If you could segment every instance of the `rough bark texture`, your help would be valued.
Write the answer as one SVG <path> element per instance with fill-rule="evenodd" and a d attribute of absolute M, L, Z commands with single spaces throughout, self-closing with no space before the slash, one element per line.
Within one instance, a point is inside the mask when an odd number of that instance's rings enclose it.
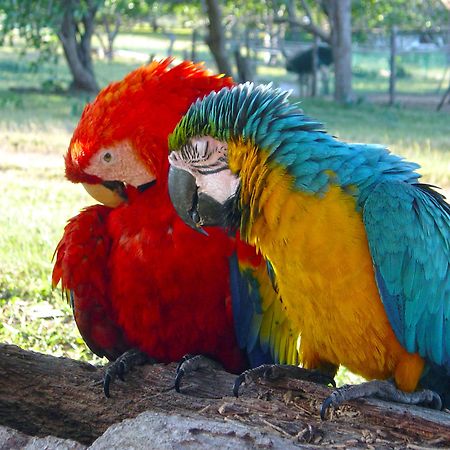
<path fill-rule="evenodd" d="M 97 8 L 92 2 L 88 2 L 88 7 L 84 13 L 78 25 L 75 19 L 75 15 L 74 0 L 66 0 L 63 18 L 58 35 L 62 45 L 73 79 L 72 84 L 73 89 L 91 92 L 98 92 L 99 89 L 95 78 L 92 61 L 91 50 L 91 41 L 94 30 L 94 20 Z"/>
<path fill-rule="evenodd" d="M 237 81 L 240 83 L 244 83 L 248 81 L 254 81 L 254 74 L 252 68 L 251 62 L 249 58 L 242 55 L 241 50 L 238 46 L 234 51 L 235 58 L 237 70 Z"/>
<path fill-rule="evenodd" d="M 112 61 L 114 56 L 114 42 L 119 32 L 122 23 L 122 19 L 120 15 L 110 16 L 104 15 L 101 21 L 104 31 L 105 37 L 99 32 L 94 32 L 97 38 L 108 61 Z"/>
<path fill-rule="evenodd" d="M 226 43 L 225 32 L 222 21 L 220 6 L 217 0 L 205 0 L 206 9 L 209 20 L 208 30 L 209 32 L 206 42 L 210 49 L 213 55 L 217 65 L 218 71 L 232 77 L 232 70 L 226 49 L 225 44 Z"/>
<path fill-rule="evenodd" d="M 392 27 L 391 31 L 390 42 L 390 65 L 389 88 L 389 105 L 394 106 L 396 99 L 395 100 L 396 81 L 396 59 L 397 55 L 396 40 L 396 36 L 397 32 L 396 27 Z"/>
<path fill-rule="evenodd" d="M 331 29 L 331 40 L 335 72 L 335 85 L 334 98 L 337 102 L 344 103 L 352 101 L 352 67 L 351 63 L 352 57 L 351 0 L 328 0 L 327 5 Z"/>
<path fill-rule="evenodd" d="M 302 445 L 323 447 L 374 446 L 378 448 L 397 448 L 412 445 L 442 447 L 450 447 L 450 414 L 372 400 L 356 401 L 333 412 L 328 420 L 321 421 L 319 415 L 320 405 L 329 392 L 329 388 L 307 382 L 283 379 L 273 382 L 262 380 L 257 384 L 244 388 L 239 399 L 229 396 L 235 376 L 222 371 L 199 372 L 196 377 L 188 376 L 183 380 L 181 395 L 172 389 L 176 364 L 139 367 L 127 376 L 127 382 L 116 381 L 112 388 L 112 398 L 106 399 L 103 395 L 101 383 L 103 370 L 85 363 L 25 351 L 13 345 L 0 345 L 0 371 L 3 380 L 0 384 L 0 425 L 9 426 L 29 435 L 40 436 L 51 435 L 90 444 L 112 424 L 134 417 L 146 410 L 167 415 L 176 414 L 194 419 L 228 421 L 236 421 L 254 431 L 258 430 Z"/>

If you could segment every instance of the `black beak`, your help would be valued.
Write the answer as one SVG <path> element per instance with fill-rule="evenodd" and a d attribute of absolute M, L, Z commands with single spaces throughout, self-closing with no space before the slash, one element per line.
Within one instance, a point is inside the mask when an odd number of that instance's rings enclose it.
<path fill-rule="evenodd" d="M 188 172 L 171 166 L 169 170 L 168 181 L 168 188 L 170 197 L 173 205 L 179 216 L 187 225 L 207 236 L 207 232 L 201 226 L 219 226 L 230 230 L 235 231 L 240 222 L 240 212 L 236 213 L 236 196 L 231 197 L 223 204 L 203 192 L 198 193 L 195 177 Z"/>
<path fill-rule="evenodd" d="M 173 206 L 180 217 L 187 225 L 203 234 L 208 235 L 208 234 L 202 227 L 202 222 L 198 210 L 198 200 L 197 187 L 195 179 L 190 173 L 181 169 L 170 167 L 168 178 L 168 187 L 169 193 Z"/>
<path fill-rule="evenodd" d="M 128 199 L 126 192 L 125 184 L 123 182 L 119 181 L 103 181 L 102 185 L 114 192 L 118 195 L 124 200 L 127 201 Z"/>

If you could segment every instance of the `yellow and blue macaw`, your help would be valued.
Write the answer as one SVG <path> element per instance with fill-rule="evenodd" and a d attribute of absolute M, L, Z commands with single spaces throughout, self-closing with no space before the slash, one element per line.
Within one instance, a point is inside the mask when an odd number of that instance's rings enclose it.
<path fill-rule="evenodd" d="M 203 225 L 217 225 L 240 231 L 242 237 L 259 250 L 267 262 L 291 322 L 300 335 L 300 360 L 305 368 L 318 368 L 333 374 L 341 364 L 368 379 L 379 380 L 394 379 L 396 388 L 391 383 L 378 381 L 335 392 L 324 404 L 322 414 L 328 407 L 367 392 L 412 403 L 428 402 L 435 407 L 450 405 L 450 207 L 431 186 L 419 183 L 418 165 L 404 160 L 378 145 L 344 143 L 327 134 L 320 123 L 305 116 L 298 106 L 288 103 L 286 92 L 266 86 L 244 84 L 209 95 L 193 104 L 169 138 L 170 156 L 169 190 L 173 204 L 186 223 L 199 229 Z M 391 396 L 380 392 L 393 391 Z"/>

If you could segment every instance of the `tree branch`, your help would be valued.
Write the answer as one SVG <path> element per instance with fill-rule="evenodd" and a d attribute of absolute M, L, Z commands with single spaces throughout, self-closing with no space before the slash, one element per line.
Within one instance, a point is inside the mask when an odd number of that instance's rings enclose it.
<path fill-rule="evenodd" d="M 331 37 L 330 33 L 329 33 L 312 23 L 307 24 L 300 21 L 287 18 L 288 19 L 282 18 L 276 18 L 273 22 L 278 24 L 283 23 L 288 23 L 292 26 L 293 25 L 303 29 L 308 32 L 320 38 L 323 42 L 331 43 Z"/>
<path fill-rule="evenodd" d="M 312 34 L 320 38 L 323 42 L 331 43 L 331 35 L 321 28 L 315 24 L 312 15 L 311 10 L 309 6 L 305 0 L 301 0 L 302 7 L 309 22 L 305 23 L 296 19 L 290 19 L 292 18 L 284 19 L 275 19 L 275 23 L 288 23 L 292 26 L 299 27 Z"/>
<path fill-rule="evenodd" d="M 0 424 L 15 428 L 29 435 L 44 436 L 48 434 L 89 444 L 100 435 L 112 424 L 136 416 L 147 409 L 167 415 L 176 414 L 206 420 L 230 420 L 239 422 L 250 429 L 258 429 L 270 435 L 281 437 L 291 444 L 293 440 L 307 448 L 311 448 L 308 444 L 340 447 L 373 445 L 379 447 L 406 447 L 410 443 L 420 446 L 450 446 L 450 414 L 414 407 L 376 401 L 355 401 L 333 413 L 329 420 L 321 421 L 319 415 L 320 404 L 330 392 L 327 387 L 307 382 L 283 379 L 273 382 L 265 381 L 243 388 L 239 399 L 230 396 L 235 376 L 222 371 L 198 372 L 196 376 L 187 376 L 183 379 L 181 395 L 173 390 L 175 364 L 139 367 L 126 377 L 126 382 L 116 381 L 112 387 L 110 400 L 104 397 L 101 382 L 104 370 L 82 362 L 25 351 L 15 346 L 0 344 L 0 372 L 4 381 L 0 385 Z"/>

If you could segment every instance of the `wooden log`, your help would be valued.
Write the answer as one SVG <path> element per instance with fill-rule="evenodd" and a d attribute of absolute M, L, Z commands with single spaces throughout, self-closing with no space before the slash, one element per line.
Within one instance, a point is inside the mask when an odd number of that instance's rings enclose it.
<path fill-rule="evenodd" d="M 219 370 L 198 372 L 196 376 L 187 376 L 183 381 L 181 395 L 173 390 L 175 364 L 138 367 L 128 376 L 126 382 L 116 381 L 112 387 L 112 398 L 104 398 L 101 382 L 104 370 L 82 362 L 25 351 L 15 346 L 2 344 L 0 348 L 0 425 L 8 426 L 34 436 L 51 435 L 75 440 L 89 445 L 111 425 L 127 418 L 131 418 L 146 410 L 168 414 L 178 414 L 195 418 L 236 421 L 248 427 L 283 437 L 307 446 L 311 445 L 351 447 L 372 445 L 378 448 L 400 446 L 450 447 L 450 413 L 371 400 L 355 401 L 333 412 L 328 420 L 322 422 L 319 416 L 320 405 L 329 392 L 329 388 L 304 381 L 281 379 L 275 382 L 264 380 L 242 389 L 241 397 L 237 399 L 230 395 L 235 376 Z"/>

